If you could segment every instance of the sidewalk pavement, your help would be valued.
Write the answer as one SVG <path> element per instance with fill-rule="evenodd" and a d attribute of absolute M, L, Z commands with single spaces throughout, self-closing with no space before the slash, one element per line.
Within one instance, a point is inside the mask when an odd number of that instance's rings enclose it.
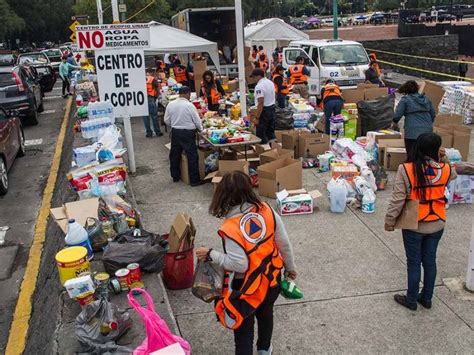
<path fill-rule="evenodd" d="M 318 201 L 320 210 L 311 215 L 283 217 L 293 245 L 299 275 L 296 283 L 304 292 L 303 300 L 291 301 L 280 297 L 275 308 L 275 323 L 273 340 L 274 354 L 350 353 L 471 353 L 474 346 L 474 302 L 459 299 L 444 285 L 443 278 L 465 277 L 474 209 L 473 205 L 453 205 L 448 212 L 448 224 L 439 248 L 438 273 L 433 307 L 430 311 L 419 307 L 417 312 L 410 311 L 393 302 L 393 294 L 406 291 L 406 264 L 400 232 L 385 232 L 383 220 L 391 192 L 391 184 L 388 190 L 377 193 L 376 213 L 370 215 L 348 208 L 344 214 L 329 213 L 329 204 L 325 196 Z M 173 183 L 169 174 L 168 150 L 164 145 L 170 140 L 166 137 L 145 139 L 141 120 L 136 119 L 132 122 L 138 171 L 130 178 L 146 228 L 153 232 L 167 233 L 176 214 L 181 211 L 189 213 L 195 222 L 197 230 L 196 246 L 204 245 L 220 250 L 222 245 L 216 232 L 221 222 L 207 213 L 214 188 L 209 184 L 193 188 L 181 182 Z M 212 307 L 194 297 L 189 290 L 167 291 L 173 312 L 182 336 L 192 344 L 194 354 L 229 354 L 233 352 L 233 334 L 217 323 Z M 310 169 L 303 172 L 303 184 L 306 189 L 318 189 L 325 195 L 329 174 L 320 174 Z M 471 140 L 471 162 L 474 156 L 474 139 Z M 275 200 L 266 199 L 272 204 Z"/>

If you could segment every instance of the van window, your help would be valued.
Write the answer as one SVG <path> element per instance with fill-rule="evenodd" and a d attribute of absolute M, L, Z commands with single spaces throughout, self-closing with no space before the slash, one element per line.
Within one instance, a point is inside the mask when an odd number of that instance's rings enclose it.
<path fill-rule="evenodd" d="M 311 58 L 316 65 L 319 66 L 318 55 L 319 55 L 317 46 L 312 48 Z"/>
<path fill-rule="evenodd" d="M 285 52 L 285 58 L 287 63 L 291 65 L 295 63 L 297 57 L 302 56 L 305 60 L 305 65 L 309 66 L 313 66 L 313 64 L 311 60 L 305 52 L 298 48 L 287 50 Z"/>
<path fill-rule="evenodd" d="M 320 54 L 321 64 L 326 65 L 361 65 L 368 64 L 368 58 L 366 53 L 364 49 L 361 45 L 356 45 L 348 44 L 346 45 L 328 46 L 320 47 Z"/>

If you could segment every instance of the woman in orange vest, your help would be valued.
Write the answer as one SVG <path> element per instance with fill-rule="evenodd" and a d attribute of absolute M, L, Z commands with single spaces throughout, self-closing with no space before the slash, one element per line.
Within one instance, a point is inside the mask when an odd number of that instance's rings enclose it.
<path fill-rule="evenodd" d="M 425 308 L 431 308 L 437 270 L 436 265 L 436 255 L 438 244 L 442 236 L 446 219 L 446 203 L 445 190 L 449 182 L 456 178 L 456 171 L 452 169 L 441 145 L 441 137 L 434 133 L 424 133 L 419 136 L 415 145 L 408 158 L 408 162 L 399 166 L 391 199 L 385 218 L 385 231 L 393 231 L 397 220 L 401 215 L 407 201 L 417 201 L 418 207 L 418 227 L 413 226 L 413 229 L 402 229 L 403 240 L 407 261 L 408 287 L 406 295 L 396 294 L 394 298 L 396 302 L 413 311 L 417 309 L 417 302 Z M 419 294 L 419 285 L 421 277 L 421 264 L 424 271 L 423 288 Z"/>
<path fill-rule="evenodd" d="M 253 355 L 254 325 L 256 317 L 258 322 L 258 334 L 257 349 L 260 354 L 271 354 L 272 350 L 271 340 L 273 327 L 273 306 L 280 292 L 281 269 L 285 266 L 285 275 L 292 280 L 297 276 L 292 247 L 282 220 L 267 203 L 261 201 L 253 191 L 250 179 L 244 172 L 233 171 L 224 175 L 215 192 L 209 209 L 211 214 L 224 220 L 218 232 L 223 242 L 225 253 L 203 247 L 196 249 L 196 255 L 201 261 L 209 261 L 225 270 L 224 285 L 221 298 L 216 303 L 215 310 L 221 325 L 234 330 L 235 354 Z"/>
<path fill-rule="evenodd" d="M 220 81 L 214 78 L 213 72 L 207 69 L 203 74 L 203 80 L 201 83 L 200 96 L 206 101 L 209 111 L 218 111 L 219 107 L 219 100 L 225 96 L 225 91 L 222 86 Z"/>
<path fill-rule="evenodd" d="M 293 86 L 293 93 L 299 94 L 302 98 L 309 99 L 308 76 L 310 76 L 310 72 L 304 63 L 305 59 L 299 55 L 295 60 L 295 64 L 291 65 L 288 70 L 288 75 L 290 82 Z"/>
<path fill-rule="evenodd" d="M 333 79 L 327 79 L 325 86 L 321 90 L 321 104 L 324 110 L 325 118 L 326 122 L 325 127 L 325 133 L 330 135 L 330 117 L 333 115 L 340 115 L 344 104 L 344 102 L 341 89 L 338 86 Z"/>
<path fill-rule="evenodd" d="M 262 69 L 265 73 L 267 72 L 269 65 L 268 60 L 265 54 L 260 54 L 258 58 L 258 68 Z"/>
<path fill-rule="evenodd" d="M 181 64 L 180 59 L 176 59 L 174 63 L 173 71 L 175 78 L 176 82 L 181 84 L 185 86 L 189 86 L 188 81 L 188 74 L 185 66 Z"/>
<path fill-rule="evenodd" d="M 274 83 L 276 95 L 276 99 L 279 107 L 281 108 L 285 108 L 287 104 L 287 99 L 290 92 L 290 87 L 287 82 L 287 80 L 284 76 L 285 68 L 281 65 L 277 65 L 272 78 Z"/>

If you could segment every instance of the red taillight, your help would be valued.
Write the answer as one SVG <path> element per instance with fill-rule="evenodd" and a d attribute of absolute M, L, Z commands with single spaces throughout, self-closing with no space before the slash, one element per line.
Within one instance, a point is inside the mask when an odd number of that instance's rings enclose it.
<path fill-rule="evenodd" d="M 16 72 L 12 72 L 13 77 L 17 86 L 19 91 L 21 92 L 25 91 L 25 88 L 20 78 Z"/>

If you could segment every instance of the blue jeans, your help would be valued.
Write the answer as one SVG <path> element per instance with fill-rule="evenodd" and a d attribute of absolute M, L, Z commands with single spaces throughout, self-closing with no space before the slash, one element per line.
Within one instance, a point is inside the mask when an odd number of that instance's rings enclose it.
<path fill-rule="evenodd" d="M 151 135 L 153 133 L 151 129 L 150 123 L 150 119 L 151 119 L 155 133 L 156 134 L 160 133 L 160 126 L 157 113 L 158 113 L 156 102 L 156 100 L 154 97 L 148 96 L 148 102 L 149 116 L 143 116 L 143 120 L 145 128 L 147 134 Z"/>
<path fill-rule="evenodd" d="M 276 101 L 277 101 L 279 107 L 283 109 L 284 108 L 287 106 L 287 95 L 284 95 L 280 93 L 277 93 L 276 97 Z"/>
<path fill-rule="evenodd" d="M 423 287 L 421 294 L 421 299 L 427 302 L 431 302 L 433 295 L 437 271 L 436 260 L 436 255 L 438 244 L 443 234 L 444 230 L 439 231 L 431 234 L 423 234 L 407 230 L 402 230 L 403 239 L 407 261 L 408 286 L 407 295 L 407 303 L 416 305 L 419 292 L 419 285 L 421 277 L 421 265 L 423 265 L 424 272 Z"/>
<path fill-rule="evenodd" d="M 326 134 L 330 134 L 330 117 L 333 115 L 337 115 L 341 114 L 344 102 L 342 99 L 332 99 L 324 103 L 324 111 L 326 123 L 325 132 Z"/>

